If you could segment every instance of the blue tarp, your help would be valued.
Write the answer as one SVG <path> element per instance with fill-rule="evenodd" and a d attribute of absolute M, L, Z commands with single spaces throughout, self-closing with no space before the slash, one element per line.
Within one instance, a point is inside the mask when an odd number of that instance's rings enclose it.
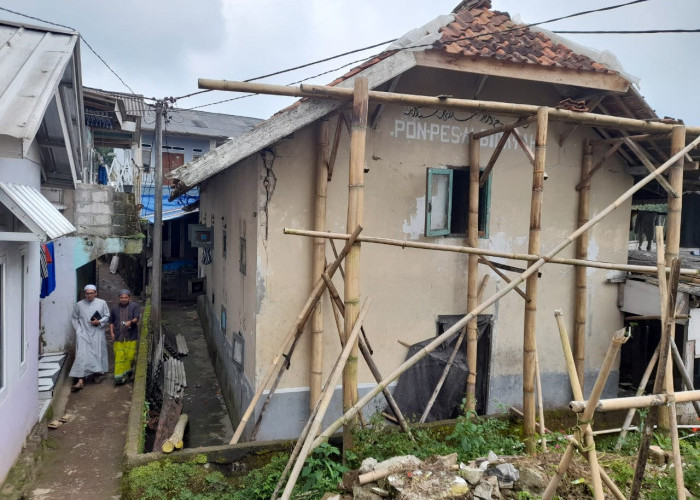
<path fill-rule="evenodd" d="M 170 194 L 170 186 L 164 186 L 162 196 L 162 220 L 165 221 L 176 219 L 185 215 L 198 212 L 198 209 L 187 211 L 183 210 L 186 206 L 199 201 L 199 193 L 198 188 L 194 188 L 183 195 L 172 201 L 168 201 Z M 143 206 L 141 210 L 141 217 L 146 219 L 152 224 L 154 220 L 154 208 L 155 204 L 154 193 L 154 185 L 144 185 L 142 188 L 141 202 Z"/>

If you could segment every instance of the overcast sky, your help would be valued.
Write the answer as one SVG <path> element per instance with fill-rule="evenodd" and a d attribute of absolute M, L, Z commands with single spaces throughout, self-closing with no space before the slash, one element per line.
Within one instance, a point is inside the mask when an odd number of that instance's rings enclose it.
<path fill-rule="evenodd" d="M 244 80 L 399 37 L 411 29 L 421 26 L 439 15 L 449 13 L 459 2 L 454 0 L 125 0 L 114 2 L 90 0 L 0 0 L 0 6 L 77 29 L 92 46 L 136 93 L 149 97 L 181 96 L 197 91 L 197 78 Z M 700 46 L 700 33 L 688 34 L 604 35 L 562 35 L 583 45 L 613 52 L 627 72 L 639 78 L 639 90 L 658 115 L 679 118 L 691 125 L 700 125 L 700 100 L 697 89 L 700 76 L 697 50 Z M 611 30 L 700 29 L 700 0 L 649 0 L 640 4 L 543 25 L 548 30 Z M 580 11 L 618 4 L 624 0 L 589 0 L 585 2 L 564 2 L 560 0 L 492 0 L 492 9 L 508 12 L 515 18 L 528 23 L 537 22 Z M 257 96 L 202 108 L 208 111 L 266 118 L 290 103 L 290 99 L 271 96 Z M 84 85 L 117 91 L 128 91 L 83 43 L 81 48 Z M 382 47 L 261 81 L 269 83 L 288 84 L 369 56 L 380 51 Z M 199 96 L 178 100 L 177 107 L 187 108 L 239 96 L 228 92 L 211 92 Z M 34 24 L 39 22 L 0 11 L 0 18 Z M 315 83 L 328 83 L 339 73 L 330 73 L 311 80 Z"/>

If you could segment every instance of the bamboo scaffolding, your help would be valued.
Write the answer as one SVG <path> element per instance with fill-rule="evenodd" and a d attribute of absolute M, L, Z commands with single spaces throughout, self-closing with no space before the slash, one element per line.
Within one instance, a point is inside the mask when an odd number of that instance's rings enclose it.
<path fill-rule="evenodd" d="M 483 294 L 484 292 L 490 277 L 487 273 L 486 275 L 484 275 L 478 289 L 477 294 L 477 302 L 481 302 L 483 298 Z"/>
<path fill-rule="evenodd" d="M 369 351 L 370 355 L 373 355 L 373 350 L 370 343 L 365 331 L 364 326 L 361 329 L 361 335 L 365 342 Z M 334 241 L 331 239 L 329 239 L 330 244 L 332 251 L 336 259 L 338 257 L 338 253 Z M 345 275 L 342 264 L 339 267 L 340 274 L 343 280 L 345 280 Z M 342 339 L 341 342 L 342 344 Z"/>
<path fill-rule="evenodd" d="M 600 468 L 600 477 L 613 494 L 618 500 L 626 500 L 626 498 L 615 484 L 604 470 L 605 469 Z M 573 436 L 565 436 L 566 440 L 574 445 L 574 446 L 584 458 L 588 459 L 587 451 L 583 447 Z M 522 418 L 523 414 L 520 410 L 510 405 L 509 410 Z M 567 470 L 560 470 L 559 467 L 555 473 L 558 473 L 563 477 Z M 573 454 L 573 450 L 569 451 L 567 447 L 565 454 L 569 453 Z M 551 433 L 551 431 L 545 427 L 546 433 Z M 591 434 L 596 435 L 596 431 Z M 598 431 L 602 433 L 606 431 Z"/>
<path fill-rule="evenodd" d="M 346 338 L 346 344 L 339 356 L 336 368 L 330 375 L 323 391 L 318 410 L 313 418 L 305 439 L 289 477 L 282 495 L 282 500 L 289 500 L 303 465 L 311 449 L 312 440 L 320 428 L 321 424 L 329 405 L 336 386 L 342 373 L 340 369 L 346 365 L 358 339 L 360 328 L 371 303 L 371 299 L 366 299 L 362 308 L 357 315 L 356 322 Z M 292 456 L 289 461 L 293 461 Z"/>
<path fill-rule="evenodd" d="M 469 186 L 467 242 L 470 247 L 478 247 L 479 191 L 480 159 L 480 148 L 478 139 L 470 137 L 469 142 L 469 161 L 470 167 Z M 466 384 L 466 395 L 465 410 L 474 411 L 476 407 L 476 386 L 478 359 L 477 361 L 478 334 L 477 316 L 467 323 L 466 334 L 467 341 L 466 356 L 468 368 Z M 466 311 L 473 310 L 478 304 L 478 256 L 473 254 L 468 257 L 467 297 Z"/>
<path fill-rule="evenodd" d="M 665 263 L 668 268 L 672 260 L 679 257 L 682 198 L 669 195 L 667 203 L 667 226 L 665 246 Z M 676 192 L 681 193 L 683 189 L 683 169 L 684 155 L 669 168 L 669 183 Z M 671 135 L 671 154 L 675 153 L 681 149 L 685 141 L 685 128 L 679 125 L 673 127 Z M 666 375 L 664 379 L 667 394 L 673 393 L 673 378 L 672 359 L 670 353 L 666 360 Z M 671 424 L 668 410 L 662 407 L 659 411 L 659 427 L 668 430 Z M 670 339 L 675 339 L 675 328 L 670 328 Z M 676 305 L 667 311 L 667 315 L 674 315 Z M 660 233 L 663 239 L 663 231 L 657 230 L 657 239 Z M 675 305 L 675 295 L 669 301 L 673 300 Z M 668 320 L 668 316 L 664 319 Z"/>
<path fill-rule="evenodd" d="M 652 356 L 643 375 L 635 395 L 637 397 L 642 395 L 645 389 L 655 365 L 656 365 L 659 355 L 658 345 Z M 636 408 L 630 408 L 621 427 L 620 435 L 615 446 L 615 451 L 619 451 L 621 448 L 632 420 L 636 411 Z"/>
<path fill-rule="evenodd" d="M 365 150 L 368 114 L 368 95 L 369 89 L 367 77 L 357 77 L 354 82 L 352 114 L 352 124 L 350 136 L 350 148 L 347 217 L 346 231 L 362 223 L 363 215 Z M 346 342 L 349 337 L 359 315 L 360 285 L 360 243 L 356 241 L 347 256 L 345 268 L 344 296 L 345 306 L 344 324 Z M 358 399 L 357 359 L 359 350 L 356 340 L 351 347 L 350 355 L 343 371 L 343 407 L 344 411 L 354 405 Z M 343 432 L 343 446 L 347 451 L 353 447 L 352 424 L 344 427 Z"/>
<path fill-rule="evenodd" d="M 327 180 L 329 183 L 332 179 L 332 176 L 337 155 L 339 144 L 342 132 L 342 125 L 345 120 L 343 112 L 338 114 L 335 132 L 333 139 L 333 144 L 330 152 L 330 156 L 328 160 L 327 169 Z"/>
<path fill-rule="evenodd" d="M 280 372 L 284 367 L 280 362 L 291 342 L 294 343 L 294 339 L 301 335 L 303 328 L 319 298 L 325 289 L 325 283 L 320 276 L 296 319 L 294 324 L 281 344 L 279 349 L 252 399 L 243 415 L 229 444 L 233 444 L 237 443 L 245 428 L 248 421 L 254 410 L 256 405 L 273 376 Z M 353 232 L 336 260 L 326 268 L 326 273 L 332 277 L 342 261 L 350 250 L 359 234 L 362 230 L 362 226 L 358 225 Z"/>
<path fill-rule="evenodd" d="M 497 114 L 521 116 L 529 116 L 537 113 L 538 105 L 518 104 L 453 98 L 435 97 L 387 92 L 369 91 L 369 99 L 373 102 L 411 106 L 427 106 L 438 109 L 446 109 L 487 112 Z M 346 101 L 353 97 L 353 89 L 349 88 L 303 84 L 298 87 L 268 84 L 207 79 L 199 78 L 198 83 L 199 88 L 205 89 L 300 97 L 319 98 Z M 648 133 L 670 131 L 673 125 L 657 122 L 586 112 L 578 112 L 555 108 L 548 108 L 548 114 L 552 120 L 589 125 L 606 128 L 637 131 Z M 687 127 L 687 133 L 693 136 L 700 135 L 700 127 Z"/>
<path fill-rule="evenodd" d="M 629 334 L 624 328 L 614 333 L 589 398 L 589 402 L 579 420 L 580 429 L 577 433 L 579 437 L 583 436 L 589 459 L 595 499 L 604 499 L 600 475 L 600 471 L 595 450 L 595 442 L 593 438 L 590 423 L 594 413 L 596 405 L 601 395 L 619 349 L 629 339 Z M 573 356 L 566 331 L 561 320 L 560 310 L 557 319 L 569 377 L 573 393 L 582 397 L 582 391 L 578 381 Z M 573 446 L 570 442 L 560 462 L 559 467 L 547 486 L 543 495 L 543 500 L 551 500 L 555 493 L 562 476 L 558 472 L 566 471 L 573 455 Z"/>
<path fill-rule="evenodd" d="M 519 133 L 516 129 L 512 129 L 511 133 L 520 147 L 524 154 L 525 154 L 529 161 L 534 167 L 535 161 L 535 155 Z"/>
<path fill-rule="evenodd" d="M 684 385 L 687 391 L 692 391 L 695 389 L 692 381 L 686 369 L 685 365 L 678 349 L 675 342 L 671 342 L 671 348 L 673 359 L 680 374 Z M 700 417 L 700 402 L 694 400 L 692 403 L 695 409 L 697 415 Z"/>
<path fill-rule="evenodd" d="M 545 434 L 546 430 L 544 418 L 543 397 L 539 359 L 537 350 L 535 350 L 536 383 L 537 399 L 538 415 L 539 421 L 540 437 L 543 451 L 547 453 L 547 442 Z"/>
<path fill-rule="evenodd" d="M 600 400 L 596 405 L 595 412 L 609 412 L 614 411 L 644 408 L 649 408 L 659 406 L 663 406 L 669 403 L 668 395 L 664 394 L 650 394 L 652 395 L 626 397 Z M 694 390 L 692 391 L 679 391 L 674 393 L 676 403 L 685 403 L 700 400 L 700 390 Z M 575 400 L 569 402 L 568 406 L 570 410 L 576 413 L 582 413 L 587 405 L 588 401 L 584 400 Z"/>
<path fill-rule="evenodd" d="M 457 340 L 451 354 L 430 398 L 418 423 L 424 423 L 428 416 L 450 370 L 465 336 L 466 331 L 462 331 Z"/>
<path fill-rule="evenodd" d="M 623 142 L 642 163 L 645 168 L 650 172 L 654 170 L 654 165 L 644 153 L 639 145 L 628 137 L 624 137 Z M 667 191 L 668 195 L 673 197 L 678 198 L 679 194 L 663 176 L 659 176 L 657 179 L 663 188 Z"/>
<path fill-rule="evenodd" d="M 404 417 L 391 393 L 388 389 L 384 389 L 382 392 L 391 410 L 394 414 L 403 431 L 413 440 L 412 434 Z M 361 334 L 358 341 L 359 349 L 363 356 L 373 376 L 378 383 L 383 379 L 380 371 L 373 359 L 369 349 L 364 339 Z M 333 303 L 340 315 L 344 317 L 345 312 L 343 303 L 335 286 L 328 275 L 324 273 L 322 276 L 326 284 Z M 361 333 L 365 328 L 361 327 Z"/>
<path fill-rule="evenodd" d="M 585 345 L 587 302 L 587 270 L 582 267 L 575 267 L 575 310 L 573 340 L 575 365 L 581 390 L 585 391 Z M 583 183 L 578 195 L 578 227 L 588 223 L 590 211 L 590 176 L 592 168 L 592 160 L 593 150 L 587 138 L 583 146 L 583 156 L 581 168 L 581 182 Z M 577 259 L 586 260 L 588 255 L 589 233 L 585 232 L 576 242 L 576 248 L 575 255 Z"/>
<path fill-rule="evenodd" d="M 531 454 L 536 452 L 535 433 L 536 419 L 534 389 L 535 382 L 536 324 L 538 281 L 537 274 L 529 275 L 526 284 L 526 293 L 527 299 L 525 303 L 523 342 L 523 397 L 524 431 L 526 450 Z M 547 108 L 539 108 L 537 115 L 537 128 L 535 162 L 533 173 L 528 244 L 528 253 L 536 254 L 540 252 L 541 215 L 542 209 L 548 123 Z"/>
<path fill-rule="evenodd" d="M 669 287 L 672 291 L 676 286 L 673 282 L 677 283 L 676 274 L 673 269 L 678 267 L 678 258 L 674 259 L 670 276 L 671 286 L 668 286 L 664 265 L 665 253 L 663 236 L 657 242 L 657 259 L 659 270 L 659 284 L 662 322 L 661 335 L 659 346 L 659 359 L 653 389 L 653 395 L 663 394 L 669 403 L 668 394 L 664 394 L 666 388 L 665 379 L 668 375 L 667 371 L 670 349 L 670 342 L 672 342 L 670 324 L 668 320 L 668 311 L 675 311 L 675 293 L 669 293 Z M 630 500 L 636 500 L 639 495 L 646 465 L 654 426 L 659 419 L 660 413 L 657 407 L 653 407 L 646 417 L 644 426 L 641 436 L 635 472 L 630 490 Z M 669 429 L 671 423 L 667 420 L 665 429 Z M 659 422 L 659 429 L 663 429 L 662 422 Z M 657 236 L 663 232 L 657 228 Z"/>
<path fill-rule="evenodd" d="M 642 141 L 652 139 L 663 139 L 669 136 L 670 131 L 666 132 L 651 134 L 645 134 L 629 135 L 625 138 L 634 141 Z M 605 139 L 601 139 L 591 140 L 590 143 L 592 146 L 612 144 L 620 140 L 619 136 L 613 138 Z"/>
<path fill-rule="evenodd" d="M 510 282 L 510 278 L 509 278 L 488 259 L 480 255 L 479 258 L 479 262 L 487 266 L 501 278 L 508 283 Z M 524 293 L 521 289 L 517 288 L 515 290 L 521 297 L 526 298 Z"/>
<path fill-rule="evenodd" d="M 516 128 L 532 123 L 536 121 L 536 114 L 531 115 L 533 116 L 529 116 L 518 119 L 515 121 L 507 124 L 503 124 L 483 131 L 472 134 L 473 138 L 477 140 L 492 135 L 503 132 L 504 134 L 511 131 Z"/>
<path fill-rule="evenodd" d="M 323 119 L 318 123 L 317 134 L 317 149 L 314 202 L 314 229 L 321 231 L 326 227 L 326 221 L 328 177 L 328 166 L 326 159 L 328 153 L 329 137 L 329 124 L 327 119 Z M 310 372 L 310 388 L 309 411 L 313 410 L 320 396 L 322 380 L 323 362 L 323 297 L 321 296 L 314 309 L 311 318 L 311 349 Z M 322 238 L 314 238 L 313 243 L 312 270 L 311 284 L 315 284 L 317 277 L 323 273 L 326 266 L 325 255 L 326 241 Z"/>
<path fill-rule="evenodd" d="M 599 169 L 603 167 L 606 162 L 615 154 L 622 145 L 622 138 L 619 141 L 612 144 L 612 145 L 599 161 L 590 169 L 586 177 L 582 178 L 576 186 L 576 190 L 581 190 L 585 184 L 589 183 L 592 177 Z"/>
<path fill-rule="evenodd" d="M 407 248 L 442 251 L 495 257 L 509 259 L 535 262 L 541 259 L 550 264 L 581 266 L 602 269 L 614 270 L 644 274 L 657 274 L 657 266 L 628 265 L 597 261 L 551 257 L 547 255 L 533 255 L 498 251 L 464 246 L 437 244 L 369 236 L 361 236 L 357 239 L 362 243 L 370 243 Z M 284 228 L 284 234 L 311 237 L 320 237 L 331 239 L 348 240 L 348 235 L 344 233 L 321 232 L 309 230 Z M 700 276 L 700 270 L 689 268 L 681 269 L 681 274 L 689 276 Z"/>
<path fill-rule="evenodd" d="M 662 174 L 669 166 L 688 151 L 700 144 L 700 137 L 698 137 L 654 171 L 643 178 L 638 183 L 631 187 L 587 223 L 576 230 L 550 251 L 527 269 L 516 279 L 478 306 L 475 310 L 471 311 L 442 334 L 438 336 L 398 367 L 379 384 L 364 396 L 338 419 L 329 426 L 314 442 L 314 447 L 324 442 L 338 429 L 352 417 L 385 387 L 442 343 L 448 340 L 464 327 L 467 322 L 509 293 L 532 274 L 536 274 L 539 269 L 555 256 L 565 249 L 583 233 L 592 227 L 649 183 L 657 176 Z"/>
<path fill-rule="evenodd" d="M 508 139 L 511 134 L 511 130 L 506 130 L 503 134 L 495 148 L 486 166 L 481 174 L 479 182 L 479 186 L 482 187 L 484 186 L 491 172 L 503 149 L 507 143 Z"/>

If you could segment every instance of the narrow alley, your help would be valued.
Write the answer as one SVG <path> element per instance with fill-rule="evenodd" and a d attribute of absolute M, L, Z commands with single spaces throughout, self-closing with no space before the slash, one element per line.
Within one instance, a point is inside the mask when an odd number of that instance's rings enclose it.
<path fill-rule="evenodd" d="M 121 497 L 122 459 L 132 392 L 132 383 L 115 386 L 111 374 L 98 384 L 89 383 L 80 392 L 70 393 L 71 379 L 66 378 L 58 389 L 54 405 L 54 420 L 65 416 L 65 422 L 55 429 L 49 429 L 47 444 L 36 480 L 30 490 L 28 497 L 35 500 L 117 499 Z M 184 400 L 184 412 L 188 413 L 190 422 L 185 438 L 186 447 L 222 444 L 229 441 L 232 429 L 197 317 L 195 302 L 164 302 L 162 307 L 164 331 L 184 334 L 190 352 L 184 359 L 188 385 Z M 106 263 L 99 262 L 98 267 L 98 295 L 110 304 L 116 304 L 119 290 L 126 286 L 118 275 L 110 274 Z M 113 368 L 113 355 L 110 342 L 110 372 Z"/>

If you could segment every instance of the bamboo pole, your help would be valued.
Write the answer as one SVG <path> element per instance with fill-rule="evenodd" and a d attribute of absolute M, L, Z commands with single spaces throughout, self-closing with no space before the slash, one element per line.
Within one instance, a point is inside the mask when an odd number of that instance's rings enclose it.
<path fill-rule="evenodd" d="M 448 340 L 463 328 L 470 320 L 505 296 L 531 275 L 536 274 L 538 270 L 567 247 L 583 233 L 592 227 L 649 183 L 657 176 L 662 174 L 680 156 L 700 144 L 700 136 L 689 144 L 682 150 L 622 194 L 613 202 L 592 218 L 589 222 L 572 233 L 540 259 L 528 268 L 509 284 L 478 306 L 475 310 L 471 311 L 451 327 L 405 361 L 390 374 L 379 384 L 362 397 L 356 404 L 328 427 L 314 442 L 315 447 L 328 439 L 331 435 L 368 403 L 386 386 L 444 342 Z"/>
<path fill-rule="evenodd" d="M 624 137 L 623 140 L 625 144 L 642 163 L 648 171 L 653 171 L 654 167 L 653 163 L 649 159 L 639 145 L 628 137 Z M 668 195 L 676 198 L 680 197 L 678 193 L 663 176 L 656 178 L 663 188 L 667 191 Z"/>
<path fill-rule="evenodd" d="M 325 289 L 325 284 L 323 279 L 319 278 L 314 288 L 310 294 L 296 319 L 294 324 L 281 344 L 272 362 L 240 421 L 229 444 L 233 444 L 237 443 L 244 430 L 249 419 L 255 409 L 256 405 L 273 376 L 285 367 L 280 362 L 291 342 L 302 333 L 303 328 L 311 313 L 314 306 Z M 358 225 L 350 236 L 340 254 L 331 265 L 329 265 L 325 272 L 332 277 L 342 261 L 346 256 L 359 234 L 362 230 L 362 226 Z"/>
<path fill-rule="evenodd" d="M 365 149 L 368 113 L 368 80 L 364 77 L 357 77 L 354 82 L 350 150 L 347 219 L 347 230 L 363 222 L 363 214 Z M 345 310 L 345 338 L 348 339 L 357 319 L 359 311 L 360 281 L 360 243 L 356 241 L 348 254 L 345 267 L 346 274 L 344 290 Z M 358 383 L 357 368 L 358 346 L 355 342 L 343 372 L 343 407 L 345 411 L 356 403 L 358 399 Z M 352 431 L 355 423 L 351 422 L 343 428 L 343 446 L 346 451 L 353 447 Z"/>
<path fill-rule="evenodd" d="M 507 283 L 511 282 L 510 278 L 493 264 L 492 262 L 483 256 L 479 256 L 479 262 L 487 266 L 488 267 Z M 515 292 L 519 294 L 523 299 L 527 300 L 527 297 L 523 291 L 519 288 L 515 288 Z"/>
<path fill-rule="evenodd" d="M 503 132 L 504 134 L 511 131 L 516 128 L 532 123 L 536 121 L 536 113 L 531 116 L 527 116 L 516 120 L 516 121 L 506 124 L 502 124 L 486 130 L 472 134 L 473 138 L 477 140 L 492 135 Z"/>
<path fill-rule="evenodd" d="M 574 358 L 562 314 L 562 310 L 555 310 L 554 314 L 558 327 L 559 333 L 572 391 L 575 398 L 583 398 L 583 390 L 580 384 Z M 600 483 L 600 469 L 595 448 L 595 443 L 592 434 L 592 430 L 588 421 L 592 416 L 593 412 L 589 410 L 590 416 L 584 419 L 584 424 L 577 433 L 578 439 L 584 442 L 588 451 L 586 453 L 591 469 L 591 474 L 594 492 L 596 498 L 602 498 L 602 486 Z M 595 397 L 598 398 L 607 379 L 611 367 L 614 360 L 614 353 L 609 364 L 605 364 L 611 356 L 611 350 L 614 343 L 614 339 L 609 348 L 603 363 L 604 367 L 608 366 L 606 374 L 602 367 L 595 386 L 600 388 Z M 559 483 L 553 479 L 549 484 L 545 493 L 545 497 L 551 498 L 556 491 Z M 569 465 L 562 459 L 565 471 Z M 597 383 L 604 377 L 602 385 Z M 617 336 L 617 331 L 613 338 Z"/>
<path fill-rule="evenodd" d="M 465 336 L 464 330 L 458 337 L 452 352 L 448 360 L 429 400 L 420 418 L 419 423 L 424 423 L 426 420 L 450 370 Z"/>
<path fill-rule="evenodd" d="M 618 500 L 626 500 L 626 498 L 605 471 L 601 467 L 600 472 L 601 479 Z M 588 455 L 586 451 L 583 447 L 574 437 L 569 435 L 564 437 L 566 440 L 573 444 L 580 454 L 588 460 Z M 558 483 L 561 479 L 566 472 L 566 469 L 561 469 L 561 463 L 555 471 L 555 474 L 559 476 Z M 522 418 L 524 414 L 516 408 L 511 406 L 509 410 Z M 573 454 L 573 450 L 569 452 L 568 447 L 565 451 L 565 455 L 569 453 Z M 551 431 L 545 427 L 546 433 L 551 433 Z M 591 434 L 596 435 L 596 431 Z"/>
<path fill-rule="evenodd" d="M 586 177 L 582 178 L 576 186 L 576 190 L 581 190 L 585 184 L 589 183 L 592 177 L 599 169 L 603 167 L 606 162 L 618 151 L 622 145 L 622 141 L 620 138 L 619 142 L 615 142 L 595 165 L 590 168 Z"/>
<path fill-rule="evenodd" d="M 480 159 L 480 152 L 479 139 L 469 138 L 469 160 L 470 166 L 468 212 L 468 245 L 474 248 L 478 247 L 479 191 Z M 466 355 L 468 370 L 466 384 L 466 394 L 465 411 L 476 411 L 476 383 L 478 362 L 477 358 L 478 336 L 477 317 L 467 323 L 466 336 L 467 340 Z M 478 307 L 478 255 L 470 254 L 468 259 L 467 298 L 466 310 L 470 311 Z"/>
<path fill-rule="evenodd" d="M 671 342 L 671 347 L 673 358 L 675 362 L 677 368 L 681 375 L 682 380 L 686 390 L 691 391 L 695 389 L 692 381 L 686 369 L 685 364 L 675 343 L 676 342 Z M 700 402 L 694 400 L 693 405 L 697 414 L 700 418 Z"/>
<path fill-rule="evenodd" d="M 383 378 L 379 369 L 373 359 L 367 344 L 361 334 L 358 340 L 359 349 L 363 356 L 375 380 L 379 383 Z M 384 389 L 382 392 L 391 410 L 396 417 L 403 431 L 413 440 L 412 434 L 405 419 L 402 414 L 398 405 L 388 389 Z M 345 313 L 344 305 L 335 286 L 325 272 L 322 276 L 326 284 L 334 306 L 343 317 Z M 365 331 L 361 326 L 361 333 Z"/>
<path fill-rule="evenodd" d="M 368 96 L 372 102 L 410 106 L 426 106 L 439 109 L 448 109 L 474 111 L 481 111 L 499 114 L 522 116 L 535 115 L 539 106 L 526 104 L 519 104 L 452 98 L 423 96 L 388 92 L 370 91 Z M 352 89 L 348 88 L 303 84 L 299 87 L 256 83 L 206 79 L 199 78 L 198 87 L 204 89 L 219 90 L 298 97 L 323 98 L 337 100 L 351 100 L 353 93 Z M 622 130 L 630 130 L 650 133 L 657 132 L 669 132 L 673 125 L 663 123 L 606 115 L 588 112 L 578 112 L 550 107 L 548 112 L 554 120 Z M 700 135 L 700 127 L 688 127 L 687 132 L 690 136 Z"/>
<path fill-rule="evenodd" d="M 340 141 L 341 136 L 342 132 L 342 124 L 345 122 L 343 113 L 338 113 L 336 128 L 327 168 L 327 181 L 330 182 L 331 181 Z"/>
<path fill-rule="evenodd" d="M 482 187 L 484 186 L 491 172 L 503 149 L 507 143 L 508 139 L 511 134 L 511 130 L 506 130 L 503 134 L 495 148 L 484 170 L 481 174 L 479 182 L 479 186 Z"/>
<path fill-rule="evenodd" d="M 626 497 L 624 495 L 614 482 L 605 471 L 604 469 L 600 468 L 599 470 L 601 479 L 613 494 L 617 500 L 626 500 Z M 586 450 L 573 436 L 566 436 L 565 439 L 575 447 L 582 455 L 587 457 Z"/>
<path fill-rule="evenodd" d="M 545 434 L 546 430 L 544 418 L 543 400 L 541 376 L 537 349 L 535 353 L 536 381 L 537 400 L 539 424 L 541 442 L 543 451 L 547 453 L 547 442 Z"/>
<path fill-rule="evenodd" d="M 665 132 L 654 134 L 645 134 L 629 135 L 624 138 L 634 141 L 643 141 L 652 139 L 663 139 L 669 137 L 670 131 Z M 601 139 L 591 140 L 590 142 L 592 146 L 611 144 L 616 142 L 620 140 L 620 137 L 616 137 L 612 138 L 606 139 Z"/>
<path fill-rule="evenodd" d="M 546 255 L 533 255 L 498 251 L 464 246 L 437 244 L 369 236 L 360 236 L 357 240 L 363 243 L 370 243 L 407 248 L 443 251 L 455 253 L 471 254 L 534 262 L 541 259 L 550 264 L 569 265 L 630 272 L 645 274 L 657 274 L 657 266 L 647 266 L 619 264 L 597 261 L 551 257 Z M 321 232 L 301 229 L 284 228 L 284 234 L 311 237 L 320 237 L 331 239 L 348 240 L 348 235 L 344 233 Z M 700 270 L 688 268 L 681 269 L 681 274 L 689 276 L 700 276 Z"/>
<path fill-rule="evenodd" d="M 326 412 L 341 374 L 340 368 L 346 365 L 357 342 L 361 326 L 367 313 L 372 299 L 366 299 L 362 308 L 357 315 L 356 322 L 346 338 L 346 344 L 339 357 L 335 370 L 331 373 L 324 389 L 318 410 L 313 420 L 290 475 L 282 495 L 282 500 L 289 500 L 303 465 L 311 449 L 311 444 L 321 425 L 324 416 Z"/>
<path fill-rule="evenodd" d="M 669 267 L 672 260 L 679 257 L 682 197 L 675 197 L 669 194 L 667 200 L 667 227 L 665 247 L 665 264 Z M 669 182 L 672 188 L 678 193 L 682 193 L 683 187 L 683 167 L 684 157 L 683 156 L 669 168 Z M 685 142 L 685 128 L 681 126 L 674 126 L 671 135 L 671 155 L 680 150 Z M 659 365 L 666 367 L 666 374 L 664 380 L 666 393 L 670 394 L 674 392 L 673 385 L 673 372 L 671 355 L 666 358 L 666 365 Z M 666 431 L 670 429 L 670 422 L 669 411 L 663 407 L 659 412 L 659 420 L 658 424 L 661 429 Z M 675 326 L 669 328 L 670 341 L 674 343 L 675 335 Z M 675 307 L 667 311 L 667 315 L 674 315 Z M 658 235 L 661 234 L 663 241 L 663 231 L 657 231 L 657 246 L 658 244 Z M 675 296 L 669 299 L 675 300 Z M 664 296 L 661 300 L 666 300 Z"/>
<path fill-rule="evenodd" d="M 581 390 L 585 391 L 585 345 L 587 302 L 587 269 L 582 267 L 575 267 L 575 310 L 573 339 L 575 364 Z M 583 147 L 583 156 L 581 170 L 581 180 L 582 186 L 579 191 L 578 202 L 578 227 L 588 222 L 590 211 L 590 175 L 592 167 L 592 161 L 593 149 L 588 139 L 585 139 Z M 577 241 L 575 254 L 577 259 L 586 260 L 588 254 L 589 232 L 582 235 Z"/>
<path fill-rule="evenodd" d="M 170 453 L 177 449 L 182 449 L 184 445 L 183 439 L 184 433 L 188 420 L 188 415 L 183 413 L 179 417 L 172 434 L 168 439 L 166 439 L 162 445 L 162 452 L 166 453 Z"/>
<path fill-rule="evenodd" d="M 534 387 L 535 375 L 536 325 L 538 279 L 536 275 L 531 275 L 526 282 L 526 293 L 527 299 L 525 305 L 523 351 L 523 403 L 525 443 L 528 453 L 533 454 L 536 450 L 534 438 L 536 432 Z M 530 226 L 528 242 L 528 253 L 538 254 L 540 250 L 541 217 L 542 207 L 548 123 L 547 109 L 543 107 L 538 109 L 537 118 L 537 129 L 535 159 L 535 167 L 533 171 L 532 189 L 530 213 Z"/>
<path fill-rule="evenodd" d="M 664 394 L 649 394 L 651 395 L 608 399 L 601 400 L 596 404 L 595 412 L 607 412 L 623 410 L 627 410 L 631 408 L 648 408 L 665 405 L 669 403 L 668 395 Z M 700 401 L 700 390 L 695 390 L 691 391 L 680 391 L 674 393 L 676 403 L 685 403 L 695 401 Z M 589 402 L 585 400 L 574 400 L 569 403 L 569 409 L 576 413 L 582 413 Z"/>
<path fill-rule="evenodd" d="M 328 186 L 328 166 L 326 159 L 328 153 L 329 137 L 329 126 L 328 119 L 319 120 L 317 131 L 317 150 L 315 180 L 314 207 L 314 229 L 320 231 L 324 230 L 326 226 L 327 188 Z M 311 352 L 310 375 L 310 388 L 309 411 L 313 410 L 320 396 L 322 380 L 323 362 L 323 300 L 322 295 L 314 308 L 311 318 Z M 325 249 L 326 241 L 322 238 L 314 238 L 313 243 L 312 278 L 311 282 L 313 286 L 325 267 Z"/>
<path fill-rule="evenodd" d="M 652 356 L 643 375 L 638 388 L 637 389 L 635 396 L 640 396 L 643 394 L 659 355 L 658 345 Z M 615 451 L 619 451 L 623 443 L 630 425 L 634 416 L 636 409 L 634 408 L 630 408 L 627 413 L 621 429 L 619 438 L 615 446 Z"/>
<path fill-rule="evenodd" d="M 512 129 L 511 133 L 520 147 L 524 154 L 525 154 L 529 161 L 534 167 L 535 161 L 535 155 L 530 148 L 528 144 L 524 141 L 522 137 L 516 129 Z"/>
<path fill-rule="evenodd" d="M 675 293 L 669 293 L 669 288 L 673 291 L 676 287 L 673 282 L 677 280 L 675 271 L 678 267 L 678 258 L 672 260 L 672 270 L 670 277 L 672 283 L 670 287 L 667 284 L 664 266 L 665 255 L 663 237 L 657 239 L 657 256 L 659 268 L 659 285 L 661 301 L 661 310 L 662 322 L 661 337 L 659 349 L 659 364 L 656 373 L 653 391 L 654 395 L 663 395 L 668 401 L 668 393 L 664 394 L 666 386 L 664 378 L 668 375 L 665 368 L 668 363 L 670 348 L 669 344 L 672 340 L 670 333 L 670 323 L 667 319 L 668 311 L 674 311 Z M 647 415 L 641 436 L 635 472 L 630 492 L 630 500 L 637 500 L 640 492 L 654 427 L 660 414 L 655 406 Z M 661 230 L 657 227 L 657 235 L 661 234 Z M 658 429 L 662 429 L 660 422 Z"/>
<path fill-rule="evenodd" d="M 588 453 L 595 498 L 604 498 L 600 476 L 600 468 L 597 461 L 597 455 L 595 451 L 595 445 L 590 424 L 597 403 L 603 390 L 617 354 L 620 348 L 629 338 L 629 333 L 623 328 L 614 333 L 599 372 L 587 405 L 579 422 L 581 428 L 577 433 L 583 436 L 585 445 Z M 578 381 L 573 356 L 566 331 L 561 328 L 560 317 L 560 311 L 557 320 L 560 325 L 560 334 L 571 385 L 574 395 L 583 395 Z M 555 475 L 550 481 L 543 495 L 543 500 L 551 500 L 556 492 L 561 476 Z M 560 462 L 559 466 L 565 472 L 573 455 L 565 453 Z M 568 444 L 567 453 L 570 447 L 573 450 L 573 444 Z"/>
<path fill-rule="evenodd" d="M 479 285 L 477 293 L 477 302 L 479 303 L 481 302 L 483 298 L 483 294 L 485 290 L 490 277 L 488 274 L 485 274 L 482 279 L 480 284 Z"/>

